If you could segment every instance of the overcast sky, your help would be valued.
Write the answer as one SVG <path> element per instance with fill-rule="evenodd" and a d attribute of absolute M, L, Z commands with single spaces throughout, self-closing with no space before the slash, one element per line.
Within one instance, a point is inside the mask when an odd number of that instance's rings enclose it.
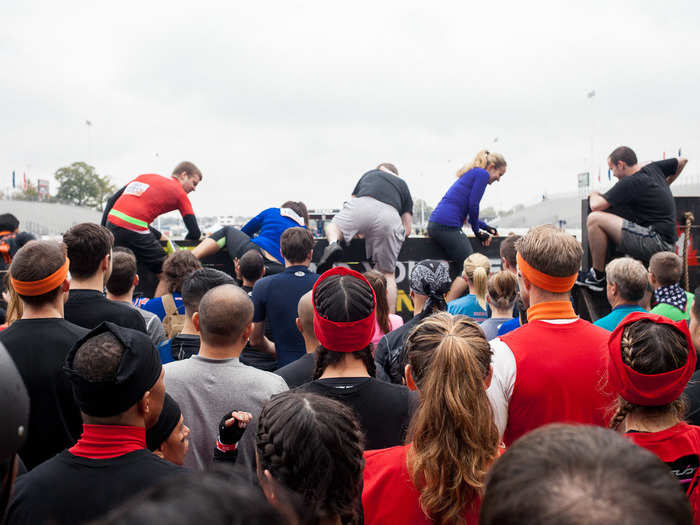
<path fill-rule="evenodd" d="M 168 174 L 180 160 L 193 160 L 204 173 L 204 181 L 191 197 L 197 214 L 251 214 L 289 199 L 303 200 L 311 207 L 337 207 L 348 197 L 359 175 L 383 161 L 395 162 L 415 196 L 435 204 L 454 180 L 454 171 L 483 147 L 505 154 L 509 169 L 501 181 L 488 188 L 482 204 L 501 208 L 536 199 L 542 193 L 576 191 L 576 173 L 589 170 L 593 136 L 594 179 L 599 165 L 607 179 L 606 155 L 617 145 L 630 145 L 644 161 L 682 150 L 691 159 L 686 173 L 700 173 L 700 58 L 699 3 L 691 1 L 575 2 L 381 2 L 191 2 L 77 2 L 61 1 L 4 2 L 0 9 L 0 189 L 9 185 L 12 170 L 35 178 L 49 178 L 57 168 L 84 159 L 120 185 L 145 171 Z"/>

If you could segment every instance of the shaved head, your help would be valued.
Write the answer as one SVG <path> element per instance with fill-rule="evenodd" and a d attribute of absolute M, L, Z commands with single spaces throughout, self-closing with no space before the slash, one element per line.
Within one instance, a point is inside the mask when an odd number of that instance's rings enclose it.
<path fill-rule="evenodd" d="M 200 333 L 202 342 L 215 346 L 234 345 L 251 322 L 253 317 L 253 306 L 252 302 L 246 293 L 236 285 L 226 284 L 211 289 L 202 297 L 199 307 L 199 313 Z"/>
<path fill-rule="evenodd" d="M 312 291 L 309 291 L 300 298 L 298 305 L 298 317 L 304 333 L 310 335 L 315 334 L 313 325 L 314 307 L 313 309 Z"/>

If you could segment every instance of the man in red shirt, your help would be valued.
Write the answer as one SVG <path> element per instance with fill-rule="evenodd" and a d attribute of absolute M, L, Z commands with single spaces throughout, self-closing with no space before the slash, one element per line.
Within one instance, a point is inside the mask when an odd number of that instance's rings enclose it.
<path fill-rule="evenodd" d="M 187 194 L 195 190 L 202 179 L 201 171 L 192 163 L 184 161 L 176 166 L 170 178 L 154 174 L 143 174 L 131 181 L 117 192 L 109 199 L 102 218 L 102 224 L 111 230 L 115 238 L 115 246 L 125 246 L 131 249 L 139 261 L 145 265 L 159 277 L 166 254 L 160 244 L 161 234 L 149 225 L 159 215 L 179 209 L 188 232 L 186 239 L 198 240 L 201 235 L 192 206 Z"/>
<path fill-rule="evenodd" d="M 517 273 L 521 295 L 529 298 L 530 306 L 527 311 L 527 324 L 492 341 L 493 359 L 493 379 L 488 391 L 494 410 L 495 420 L 506 446 L 528 431 L 552 422 L 582 423 L 605 426 L 605 413 L 613 398 L 600 388 L 601 378 L 607 369 L 607 343 L 609 332 L 579 318 L 574 311 L 570 301 L 570 291 L 576 279 L 582 256 L 582 248 L 574 237 L 550 225 L 543 225 L 531 229 L 517 244 Z"/>

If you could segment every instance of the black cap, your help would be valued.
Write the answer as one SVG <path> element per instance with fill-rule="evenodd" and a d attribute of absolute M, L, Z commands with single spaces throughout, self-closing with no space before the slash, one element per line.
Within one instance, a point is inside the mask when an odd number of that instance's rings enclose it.
<path fill-rule="evenodd" d="M 1 401 L 0 418 L 3 422 L 0 426 L 0 460 L 7 459 L 19 450 L 26 438 L 30 411 L 30 401 L 27 391 L 19 373 L 12 359 L 7 352 L 4 346 L 0 342 L 0 397 Z"/>

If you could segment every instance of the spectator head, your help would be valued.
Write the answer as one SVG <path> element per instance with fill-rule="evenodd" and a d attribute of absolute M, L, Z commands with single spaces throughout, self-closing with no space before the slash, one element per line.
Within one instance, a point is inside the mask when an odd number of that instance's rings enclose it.
<path fill-rule="evenodd" d="M 241 257 L 235 261 L 235 265 L 242 281 L 253 284 L 265 275 L 264 259 L 261 253 L 257 249 L 252 249 L 248 251 Z"/>
<path fill-rule="evenodd" d="M 612 260 L 606 267 L 607 287 L 607 295 L 609 303 L 614 307 L 621 304 L 638 304 L 643 298 L 649 284 L 649 276 L 647 271 L 641 262 L 629 257 L 623 257 Z"/>
<path fill-rule="evenodd" d="M 106 282 L 111 271 L 111 256 L 114 240 L 113 234 L 105 227 L 92 223 L 82 223 L 72 227 L 63 236 L 63 241 L 67 247 L 67 255 L 70 261 L 70 274 L 74 279 L 85 280 L 94 276 L 99 272 L 103 272 Z"/>
<path fill-rule="evenodd" d="M 385 334 L 391 332 L 391 327 L 389 319 L 390 312 L 387 295 L 387 281 L 385 275 L 376 270 L 369 270 L 363 274 L 375 292 L 376 304 L 376 317 L 378 325 Z"/>
<path fill-rule="evenodd" d="M 485 473 L 497 455 L 499 435 L 493 419 L 493 412 L 486 392 L 491 380 L 491 365 L 492 351 L 477 323 L 465 316 L 440 312 L 428 317 L 409 334 L 404 346 L 405 374 L 408 387 L 420 391 L 420 403 L 409 427 L 409 438 L 413 450 L 408 460 L 409 474 L 415 486 L 419 487 L 421 507 L 435 523 L 456 523 L 480 496 Z"/>
<path fill-rule="evenodd" d="M 19 227 L 19 221 L 13 214 L 9 213 L 0 214 L 0 232 L 10 232 L 12 233 L 17 231 Z"/>
<path fill-rule="evenodd" d="M 656 289 L 663 286 L 667 286 L 677 284 L 680 282 L 683 272 L 683 263 L 681 257 L 674 253 L 669 251 L 655 253 L 651 258 L 649 264 L 649 273 L 652 286 Z"/>
<path fill-rule="evenodd" d="M 128 425 L 149 428 L 155 425 L 161 413 L 165 391 L 160 357 L 149 336 L 141 331 L 120 327 L 110 322 L 103 322 L 77 342 L 67 356 L 64 368 L 72 383 L 74 396 L 83 416 L 83 421 L 87 424 Z"/>
<path fill-rule="evenodd" d="M 200 302 L 198 311 L 193 316 L 193 324 L 199 330 L 202 344 L 210 347 L 232 349 L 240 354 L 246 343 L 252 331 L 253 305 L 247 294 L 240 288 L 233 284 L 225 284 L 212 289 L 205 293 Z"/>
<path fill-rule="evenodd" d="M 312 293 L 310 290 L 301 297 L 298 303 L 296 323 L 297 328 L 306 341 L 310 341 L 313 345 L 314 349 L 319 345 L 315 335 L 313 323 L 314 315 Z"/>
<path fill-rule="evenodd" d="M 15 465 L 18 451 L 23 445 L 26 439 L 30 409 L 30 400 L 23 381 L 13 361 L 4 346 L 0 342 L 0 388 L 3 400 L 0 410 L 3 424 L 0 428 L 0 519 L 4 518 L 6 507 L 9 501 L 16 473 Z"/>
<path fill-rule="evenodd" d="M 397 168 L 394 164 L 386 162 L 383 162 L 378 165 L 376 169 L 398 176 L 399 172 Z"/>
<path fill-rule="evenodd" d="M 693 519 L 687 498 L 669 468 L 657 456 L 610 430 L 594 426 L 552 424 L 535 430 L 518 439 L 494 464 L 489 473 L 481 510 L 480 525 L 584 525 L 594 523 L 600 525 L 690 525 Z"/>
<path fill-rule="evenodd" d="M 188 525 L 194 523 L 201 525 L 288 525 L 295 522 L 283 518 L 280 514 L 249 481 L 241 475 L 212 471 L 167 477 L 159 483 L 126 502 L 103 518 L 95 522 L 96 525 L 148 525 L 154 523 L 166 523 L 170 525 Z"/>
<path fill-rule="evenodd" d="M 147 448 L 160 457 L 175 464 L 183 466 L 189 445 L 189 438 L 190 430 L 185 424 L 179 405 L 167 392 L 164 397 L 162 410 L 156 424 L 147 430 L 146 435 Z"/>
<path fill-rule="evenodd" d="M 370 376 L 376 376 L 376 369 L 372 353 L 371 340 L 375 330 L 376 314 L 376 301 L 374 291 L 365 277 L 357 272 L 341 267 L 337 267 L 323 273 L 316 282 L 312 291 L 314 310 L 314 328 L 315 334 L 320 343 L 313 379 L 318 379 L 328 366 L 335 365 L 347 359 L 357 359 L 363 362 Z"/>
<path fill-rule="evenodd" d="M 308 229 L 301 227 L 293 227 L 284 231 L 280 238 L 281 253 L 286 261 L 293 265 L 310 264 L 314 243 L 313 235 Z"/>
<path fill-rule="evenodd" d="M 491 266 L 490 260 L 484 255 L 480 253 L 474 253 L 465 259 L 463 266 L 463 277 L 466 279 L 470 289 L 470 292 L 475 294 L 478 302 L 482 309 L 486 310 L 486 296 L 487 280 L 490 272 Z"/>
<path fill-rule="evenodd" d="M 236 284 L 231 276 L 219 270 L 211 268 L 200 268 L 189 273 L 185 278 L 182 287 L 182 295 L 186 316 L 191 318 L 195 312 L 199 311 L 200 302 L 203 296 L 210 290 L 218 286 L 226 284 Z"/>
<path fill-rule="evenodd" d="M 463 166 L 457 173 L 457 177 L 460 177 L 473 168 L 481 168 L 487 170 L 492 169 L 496 169 L 505 171 L 507 164 L 502 154 L 488 151 L 489 150 L 481 150 L 476 155 L 473 161 Z"/>
<path fill-rule="evenodd" d="M 166 280 L 169 293 L 181 293 L 184 281 L 187 275 L 194 271 L 202 268 L 201 262 L 194 256 L 190 250 L 177 250 L 166 258 L 163 264 L 163 278 Z"/>
<path fill-rule="evenodd" d="M 410 296 L 414 305 L 414 313 L 417 314 L 423 311 L 427 310 L 428 312 L 445 311 L 447 307 L 445 299 L 445 295 L 449 290 L 451 286 L 451 281 L 449 273 L 449 267 L 446 262 L 437 260 L 422 260 L 416 264 L 411 272 L 410 279 Z"/>
<path fill-rule="evenodd" d="M 274 502 L 279 485 L 300 497 L 316 523 L 359 523 L 361 511 L 362 476 L 363 466 L 363 435 L 352 410 L 340 402 L 314 394 L 289 391 L 275 396 L 264 405 L 258 420 L 256 445 L 259 481 L 268 499 Z"/>
<path fill-rule="evenodd" d="M 681 396 L 695 369 L 697 357 L 686 321 L 672 321 L 663 316 L 641 312 L 635 312 L 627 316 L 614 331 L 609 340 L 609 362 L 608 373 L 609 391 L 618 395 L 617 410 L 611 421 L 611 428 L 616 429 L 624 423 L 627 415 L 634 413 L 638 418 L 647 419 L 674 416 L 680 423 L 685 411 Z"/>
<path fill-rule="evenodd" d="M 194 191 L 203 178 L 200 170 L 192 163 L 187 161 L 183 161 L 177 165 L 173 171 L 172 175 L 182 186 L 185 192 L 188 193 Z"/>
<path fill-rule="evenodd" d="M 121 297 L 132 294 L 139 281 L 137 273 L 137 263 L 136 258 L 132 251 L 127 248 L 122 247 L 118 247 L 113 250 L 112 257 L 112 271 L 106 285 L 107 292 L 114 297 Z"/>
<path fill-rule="evenodd" d="M 62 306 L 69 288 L 68 265 L 66 254 L 66 246 L 62 243 L 51 241 L 34 241 L 29 242 L 19 249 L 13 258 L 9 271 L 11 285 L 24 305 L 37 308 L 50 304 L 56 304 L 62 311 Z"/>
<path fill-rule="evenodd" d="M 511 234 L 501 241 L 500 248 L 500 255 L 502 262 L 503 269 L 512 272 L 513 274 L 517 274 L 517 262 L 516 257 L 517 253 L 516 246 L 517 241 L 522 237 L 518 235 Z"/>
<path fill-rule="evenodd" d="M 531 298 L 533 287 L 539 291 L 540 296 L 558 297 L 568 296 L 577 276 L 581 264 L 582 250 L 580 243 L 572 236 L 551 225 L 541 225 L 531 229 L 516 243 L 519 286 L 523 302 L 532 306 L 534 304 Z"/>
<path fill-rule="evenodd" d="M 608 165 L 614 176 L 619 179 L 625 176 L 633 174 L 637 169 L 638 160 L 634 151 L 630 148 L 625 146 L 622 146 L 615 149 L 608 157 Z"/>
<path fill-rule="evenodd" d="M 490 276 L 487 283 L 487 301 L 493 308 L 501 311 L 512 310 L 515 301 L 518 295 L 517 280 L 514 274 L 506 270 L 502 270 Z"/>
<path fill-rule="evenodd" d="M 300 221 L 294 218 L 300 226 L 304 225 L 308 227 L 310 223 L 309 213 L 307 207 L 304 202 L 298 201 L 286 201 L 281 205 L 280 209 L 288 209 L 293 211 L 303 222 L 303 224 L 298 222 Z"/>

